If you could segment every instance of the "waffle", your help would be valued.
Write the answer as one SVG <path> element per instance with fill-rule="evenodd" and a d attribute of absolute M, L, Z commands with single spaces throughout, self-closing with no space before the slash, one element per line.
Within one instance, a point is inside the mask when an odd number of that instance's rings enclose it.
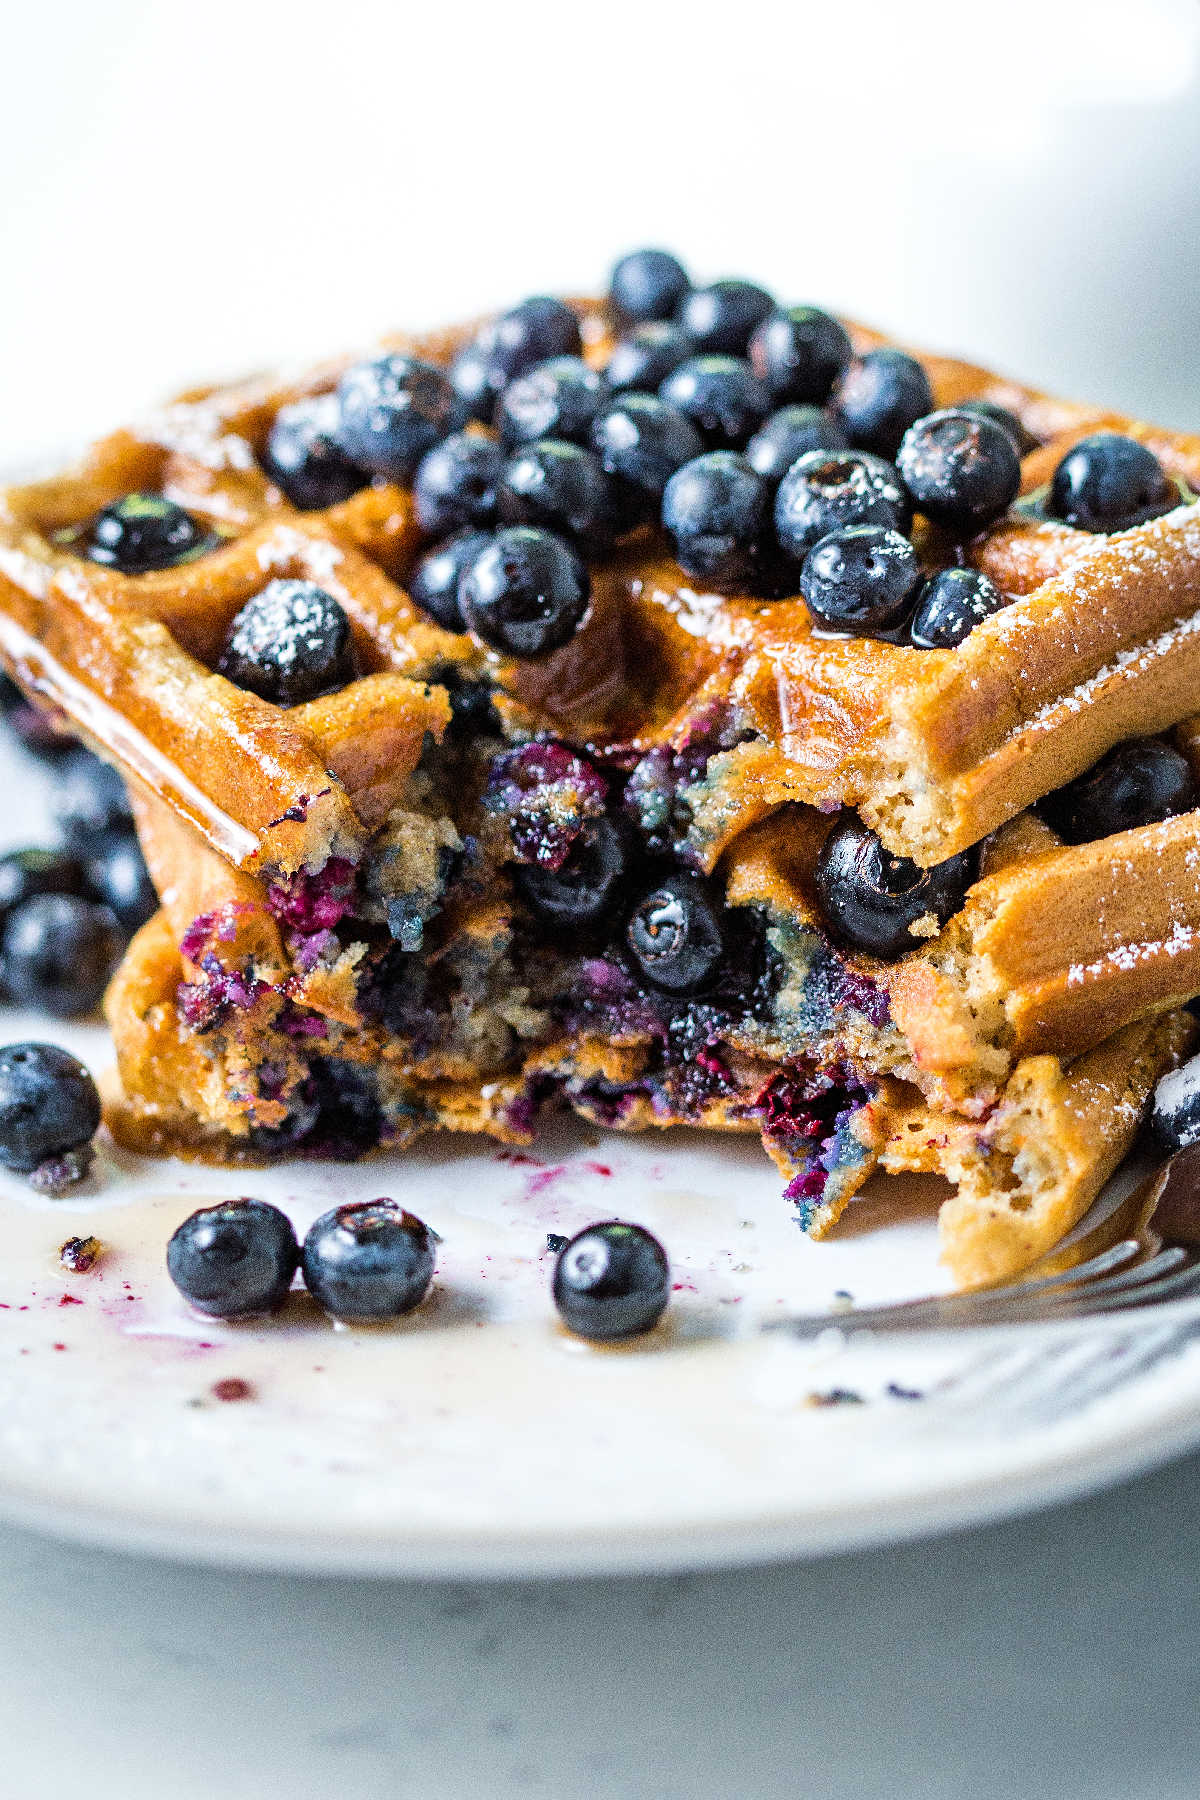
<path fill-rule="evenodd" d="M 1195 813 L 1077 847 L 1063 844 L 1029 808 L 1131 735 L 1168 732 L 1193 761 L 1200 752 L 1200 722 L 1190 717 L 1200 662 L 1200 440 L 1055 399 L 962 362 L 922 355 L 938 406 L 985 398 L 1015 412 L 1031 441 L 1016 507 L 965 551 L 1013 599 L 950 652 L 816 632 L 803 601 L 719 596 L 698 590 L 645 528 L 594 570 L 589 617 L 565 649 L 523 664 L 431 623 L 403 588 L 422 541 L 410 492 L 378 482 L 321 512 L 297 512 L 258 461 L 279 406 L 330 389 L 351 357 L 302 373 L 189 393 L 151 420 L 101 441 L 74 470 L 0 499 L 0 659 L 31 697 L 123 770 L 162 909 L 136 938 L 107 998 L 121 1078 L 108 1099 L 111 1127 L 130 1146 L 246 1159 L 404 1142 L 435 1125 L 524 1143 L 551 1100 L 607 1127 L 685 1125 L 761 1133 L 806 1229 L 820 1237 L 875 1168 L 941 1173 L 957 1188 L 940 1213 L 945 1256 L 962 1283 L 1019 1269 L 1069 1229 L 1132 1142 L 1155 1081 L 1191 1044 L 1189 1000 L 1200 991 L 1200 841 Z M 700 1003 L 646 994 L 611 947 L 549 943 L 533 934 L 511 875 L 514 826 L 534 771 L 568 821 L 587 809 L 576 750 L 614 796 L 629 782 L 678 820 L 672 852 L 718 885 L 738 944 L 726 986 Z M 889 849 L 927 866 L 981 843 L 980 876 L 949 923 L 894 963 L 836 948 L 815 897 L 812 871 L 835 812 L 852 806 Z M 327 698 L 284 711 L 212 672 L 227 630 L 243 603 L 277 575 L 313 579 L 342 604 L 364 674 Z M 1147 524 L 1104 538 L 1046 519 L 1038 496 L 1065 450 L 1101 427 L 1139 437 L 1179 484 L 1180 506 Z M 126 577 L 83 559 L 72 533 L 131 490 L 160 491 L 212 528 L 210 553 L 160 573 Z M 489 724 L 466 739 L 452 725 L 454 697 L 482 682 L 495 696 Z M 602 366 L 613 332 L 603 306 L 577 304 L 588 358 Z M 446 362 L 475 326 L 385 343 Z M 950 542 L 920 519 L 913 538 L 926 569 L 951 561 Z M 848 325 L 858 351 L 887 340 Z"/>

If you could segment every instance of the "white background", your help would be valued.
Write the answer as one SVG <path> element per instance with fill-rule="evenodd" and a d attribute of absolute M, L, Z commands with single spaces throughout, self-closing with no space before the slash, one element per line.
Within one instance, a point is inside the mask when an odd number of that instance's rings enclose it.
<path fill-rule="evenodd" d="M 793 299 L 831 303 L 928 345 L 961 350 L 1068 393 L 1200 428 L 1200 7 L 1190 0 L 1034 5 L 730 5 L 402 4 L 47 0 L 6 11 L 0 113 L 0 465 L 108 427 L 185 381 L 358 342 L 382 328 L 460 315 L 540 289 L 590 290 L 622 248 L 655 239 L 677 248 L 701 276 L 745 272 Z M 1197 1791 L 1195 1543 L 1199 1462 L 1083 1506 L 922 1548 L 742 1576 L 498 1589 L 369 1587 L 171 1570 L 0 1535 L 0 1783 L 11 1800 L 292 1796 L 547 1796 L 567 1800 L 698 1800 L 785 1795 L 1170 1799 Z"/>

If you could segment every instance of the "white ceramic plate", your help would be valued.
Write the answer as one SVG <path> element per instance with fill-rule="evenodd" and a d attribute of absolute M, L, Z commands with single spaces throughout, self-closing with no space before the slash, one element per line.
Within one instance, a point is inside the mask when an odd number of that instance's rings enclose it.
<path fill-rule="evenodd" d="M 940 1286 L 932 1224 L 937 1185 L 882 1183 L 854 1205 L 832 1243 L 805 1240 L 759 1147 L 677 1132 L 637 1140 L 568 1130 L 528 1156 L 458 1139 L 351 1167 L 301 1163 L 256 1174 L 134 1159 L 103 1142 L 95 1176 L 77 1198 L 44 1201 L 13 1176 L 0 1180 L 0 1513 L 96 1543 L 229 1563 L 380 1574 L 520 1574 L 675 1567 L 822 1552 L 975 1521 L 1084 1491 L 1200 1442 L 1196 1354 L 1179 1332 L 1137 1359 L 1116 1357 L 1105 1394 L 1063 1372 L 1030 1406 L 974 1397 L 998 1353 L 1029 1361 L 1025 1347 L 968 1344 L 797 1348 L 758 1329 L 773 1313 L 832 1304 L 840 1289 L 862 1303 Z M 443 1238 L 432 1299 L 398 1329 L 357 1331 L 331 1326 L 299 1296 L 279 1322 L 233 1328 L 190 1317 L 165 1276 L 164 1243 L 179 1220 L 209 1197 L 249 1190 L 284 1205 L 301 1231 L 318 1212 L 345 1198 L 394 1194 L 433 1225 Z M 615 1214 L 648 1224 L 669 1247 L 675 1287 L 666 1327 L 629 1349 L 590 1349 L 559 1330 L 549 1297 L 546 1237 Z M 48 841 L 48 781 L 42 770 L 0 745 L 6 841 Z M 0 1013 L 0 1037 L 45 1036 L 73 1047 L 98 1071 L 112 1055 L 104 1030 Z M 57 1253 L 65 1238 L 90 1232 L 107 1246 L 92 1274 L 64 1274 Z M 242 1400 L 217 1398 L 229 1381 L 248 1385 Z"/>

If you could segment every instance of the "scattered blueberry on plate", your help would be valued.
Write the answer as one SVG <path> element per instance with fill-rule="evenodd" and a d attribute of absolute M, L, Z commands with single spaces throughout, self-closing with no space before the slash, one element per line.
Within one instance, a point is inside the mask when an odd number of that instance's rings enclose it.
<path fill-rule="evenodd" d="M 302 1262 L 305 1284 L 315 1300 L 336 1319 L 361 1323 L 385 1322 L 411 1312 L 425 1296 L 433 1277 L 435 1258 L 433 1234 L 423 1222 L 388 1198 L 336 1207 L 318 1218 L 309 1230 L 303 1243 Z"/>
<path fill-rule="evenodd" d="M 613 1221 L 592 1225 L 569 1240 L 558 1253 L 552 1280 L 553 1299 L 563 1322 L 575 1335 L 597 1342 L 619 1341 L 647 1333 L 657 1324 L 666 1309 L 670 1292 L 670 1267 L 662 1244 L 650 1232 L 635 1224 Z"/>
<path fill-rule="evenodd" d="M 193 1212 L 175 1231 L 166 1248 L 167 1269 L 176 1287 L 194 1309 L 214 1318 L 235 1319 L 268 1313 L 282 1306 L 299 1263 L 299 1247 L 291 1223 L 279 1209 L 265 1202 L 242 1197 Z"/>

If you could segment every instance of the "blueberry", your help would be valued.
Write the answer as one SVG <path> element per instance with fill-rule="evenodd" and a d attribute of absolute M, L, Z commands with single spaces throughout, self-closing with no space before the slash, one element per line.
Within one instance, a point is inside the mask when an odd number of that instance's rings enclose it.
<path fill-rule="evenodd" d="M 1083 844 L 1140 826 L 1159 822 L 1192 810 L 1200 803 L 1190 765 L 1182 754 L 1157 738 L 1134 738 L 1117 745 L 1093 767 L 1068 784 L 1044 796 L 1036 805 L 1039 813 L 1067 844 Z"/>
<path fill-rule="evenodd" d="M 913 545 L 897 531 L 870 525 L 856 525 L 828 534 L 815 545 L 805 560 L 800 579 L 801 592 L 816 623 L 829 629 L 868 634 L 895 626 L 911 611 L 922 579 Z"/>
<path fill-rule="evenodd" d="M 131 575 L 165 569 L 192 558 L 212 548 L 217 541 L 213 533 L 181 507 L 161 495 L 134 492 L 104 508 L 93 521 L 85 553 L 94 562 Z"/>
<path fill-rule="evenodd" d="M 834 389 L 833 402 L 853 444 L 884 457 L 894 457 L 908 426 L 933 410 L 934 401 L 928 378 L 921 364 L 905 353 L 889 347 L 871 351 L 850 363 Z"/>
<path fill-rule="evenodd" d="M 912 523 L 911 500 L 893 464 L 862 451 L 829 452 L 807 451 L 789 468 L 777 491 L 774 512 L 776 535 L 783 552 L 799 561 L 820 538 L 847 525 L 876 525 L 907 533 Z"/>
<path fill-rule="evenodd" d="M 1200 1054 L 1161 1078 L 1155 1089 L 1150 1124 L 1151 1133 L 1159 1148 L 1170 1154 L 1185 1150 L 1200 1142 Z"/>
<path fill-rule="evenodd" d="M 89 855 L 95 845 L 103 844 L 113 832 L 129 834 L 134 828 L 127 792 L 122 778 L 113 767 L 83 748 L 76 747 L 62 765 L 52 800 L 52 809 L 57 825 L 71 847 Z"/>
<path fill-rule="evenodd" d="M 1136 440 L 1116 432 L 1102 431 L 1081 439 L 1062 459 L 1053 474 L 1047 508 L 1050 514 L 1084 531 L 1101 533 L 1125 530 L 1169 510 L 1179 503 L 1179 494 L 1152 452 Z"/>
<path fill-rule="evenodd" d="M 0 922 L 7 918 L 14 908 L 33 897 L 46 894 L 64 894 L 90 898 L 87 872 L 80 857 L 67 850 L 31 848 L 6 852 L 0 856 Z"/>
<path fill-rule="evenodd" d="M 502 725 L 494 705 L 495 689 L 490 682 L 464 676 L 456 672 L 449 671 L 440 678 L 449 696 L 451 716 L 446 732 L 447 739 L 454 743 L 468 743 L 480 737 L 499 738 L 502 734 Z"/>
<path fill-rule="evenodd" d="M 614 267 L 610 282 L 610 301 L 615 312 L 629 322 L 669 320 L 690 289 L 690 280 L 682 264 L 671 254 L 660 249 L 649 248 L 632 252 L 621 258 Z"/>
<path fill-rule="evenodd" d="M 281 407 L 272 425 L 263 459 L 265 470 L 295 507 L 303 511 L 323 509 L 341 503 L 366 484 L 368 476 L 346 457 L 336 441 L 340 414 L 334 394 L 322 394 Z"/>
<path fill-rule="evenodd" d="M 459 585 L 459 601 L 466 623 L 487 646 L 518 658 L 535 658 L 566 645 L 580 625 L 589 604 L 590 586 L 586 570 L 573 548 L 551 532 L 527 526 L 512 526 L 495 534 L 465 571 Z"/>
<path fill-rule="evenodd" d="M 455 355 L 447 372 L 458 410 L 469 418 L 487 424 L 491 424 L 497 395 L 505 381 L 478 343 L 470 342 Z"/>
<path fill-rule="evenodd" d="M 427 1225 L 388 1198 L 343 1205 L 325 1213 L 314 1222 L 303 1241 L 302 1262 L 305 1283 L 312 1297 L 334 1318 L 361 1323 L 390 1321 L 413 1310 L 427 1293 L 434 1271 L 434 1241 Z"/>
<path fill-rule="evenodd" d="M 506 463 L 499 488 L 499 515 L 506 524 L 539 526 L 556 531 L 572 540 L 585 558 L 601 558 L 611 547 L 617 530 L 618 517 L 611 485 L 596 456 L 574 444 L 545 439 L 531 444 L 516 452 Z"/>
<path fill-rule="evenodd" d="M 77 741 L 69 730 L 56 724 L 52 716 L 28 698 L 18 685 L 5 675 L 0 674 L 0 713 L 9 729 L 32 755 L 51 763 L 58 763 L 76 747 Z"/>
<path fill-rule="evenodd" d="M 98 846 L 88 863 L 87 872 L 91 897 L 109 908 L 125 932 L 132 936 L 157 910 L 160 903 L 136 837 L 120 832 Z"/>
<path fill-rule="evenodd" d="M 401 353 L 389 353 L 350 367 L 341 378 L 337 390 L 337 443 L 345 455 L 364 470 L 391 481 L 407 484 L 423 455 L 456 427 L 458 410 L 455 393 L 445 372 L 432 364 Z"/>
<path fill-rule="evenodd" d="M 705 987 L 716 974 L 724 953 L 724 942 L 717 911 L 701 879 L 687 872 L 669 876 L 641 900 L 628 922 L 625 939 L 642 974 L 653 986 L 675 994 L 693 993 Z"/>
<path fill-rule="evenodd" d="M 814 878 L 818 898 L 835 935 L 850 947 L 879 957 L 892 958 L 914 948 L 920 940 L 911 933 L 911 925 L 932 915 L 939 927 L 959 910 L 974 876 L 976 857 L 974 850 L 965 851 L 932 868 L 923 869 L 909 859 L 892 855 L 860 820 L 850 814 L 834 827 L 826 839 L 816 863 Z"/>
<path fill-rule="evenodd" d="M 918 510 L 937 523 L 963 535 L 973 533 L 1002 515 L 1016 498 L 1021 478 L 1020 460 L 1010 436 L 999 423 L 967 409 L 942 409 L 921 418 L 906 431 L 897 454 L 897 467 Z"/>
<path fill-rule="evenodd" d="M 769 516 L 768 486 L 746 459 L 730 451 L 712 451 L 686 464 L 672 476 L 663 495 L 662 524 L 672 537 L 678 562 L 687 574 L 728 587 L 748 584 L 755 570 L 761 538 Z"/>
<path fill-rule="evenodd" d="M 787 401 L 823 404 L 828 398 L 836 381 L 851 360 L 852 348 L 848 335 L 836 319 L 813 306 L 799 306 L 774 312 L 759 325 L 750 341 L 750 359 L 758 375 L 763 379 L 777 403 Z"/>
<path fill-rule="evenodd" d="M 1027 429 L 1015 413 L 998 403 L 981 399 L 971 399 L 958 402 L 958 410 L 969 412 L 988 419 L 1002 427 L 1010 438 L 1019 456 L 1023 456 L 1037 446 L 1038 441 Z"/>
<path fill-rule="evenodd" d="M 615 398 L 598 416 L 591 430 L 591 445 L 612 481 L 623 524 L 634 525 L 657 517 L 667 482 L 676 469 L 703 453 L 704 444 L 691 422 L 657 396 L 632 392 Z"/>
<path fill-rule="evenodd" d="M 605 370 L 605 377 L 612 391 L 642 390 L 654 391 L 683 360 L 693 354 L 695 346 L 688 334 L 675 324 L 660 320 L 653 320 L 636 327 L 616 343 Z"/>
<path fill-rule="evenodd" d="M 978 623 L 1007 604 L 1006 598 L 986 575 L 970 569 L 948 568 L 935 575 L 924 588 L 910 628 L 911 642 L 918 649 L 951 649 L 963 642 Z"/>
<path fill-rule="evenodd" d="M 425 454 L 415 473 L 414 494 L 418 519 L 423 530 L 433 536 L 442 536 L 466 527 L 483 527 L 492 524 L 496 515 L 496 491 L 505 453 L 494 440 L 472 431 L 452 434 Z"/>
<path fill-rule="evenodd" d="M 465 571 L 490 541 L 490 534 L 482 531 L 464 531 L 434 547 L 416 564 L 409 579 L 408 590 L 413 600 L 438 624 L 448 631 L 460 633 L 466 629 L 458 599 L 459 584 Z"/>
<path fill-rule="evenodd" d="M 764 289 L 746 280 L 722 279 L 705 287 L 693 289 L 683 297 L 676 311 L 677 322 L 691 335 L 700 351 L 744 355 L 753 332 L 774 309 L 774 300 Z"/>
<path fill-rule="evenodd" d="M 843 451 L 848 449 L 848 440 L 840 423 L 829 414 L 811 405 L 796 404 L 783 407 L 768 418 L 747 444 L 745 454 L 752 467 L 772 484 L 778 484 L 791 466 L 803 455 L 815 451 Z"/>
<path fill-rule="evenodd" d="M 660 1241 L 642 1227 L 613 1220 L 592 1226 L 573 1237 L 558 1254 L 552 1281 L 553 1300 L 565 1325 L 578 1336 L 602 1343 L 644 1334 L 655 1326 L 668 1306 L 671 1269 Z"/>
<path fill-rule="evenodd" d="M 685 359 L 661 385 L 659 396 L 689 419 L 712 448 L 740 448 L 766 419 L 770 405 L 768 392 L 744 360 L 724 355 L 703 355 Z"/>
<path fill-rule="evenodd" d="M 496 407 L 495 423 L 505 443 L 511 447 L 547 437 L 585 443 L 593 421 L 609 397 L 608 381 L 579 358 L 563 356 L 539 364 L 505 387 Z"/>
<path fill-rule="evenodd" d="M 115 916 L 106 908 L 74 895 L 49 894 L 32 897 L 13 909 L 5 922 L 1 940 L 3 986 L 10 1000 L 64 1018 L 80 1016 L 95 1011 L 124 945 Z"/>
<path fill-rule="evenodd" d="M 510 382 L 539 363 L 558 356 L 577 357 L 583 347 L 577 317 L 564 302 L 547 296 L 533 296 L 483 326 L 472 342 L 454 358 L 449 377 L 456 398 L 474 418 L 490 421 L 497 396 Z"/>
<path fill-rule="evenodd" d="M 23 1174 L 89 1144 L 101 1123 L 101 1105 L 95 1082 L 86 1067 L 76 1058 L 57 1046 L 32 1041 L 0 1047 L 0 1164 Z"/>
<path fill-rule="evenodd" d="M 312 581 L 276 578 L 243 606 L 230 625 L 217 670 L 231 682 L 285 708 L 299 705 L 341 688 L 356 677 L 357 665 L 348 619 L 339 602 Z"/>
<path fill-rule="evenodd" d="M 299 1247 L 291 1223 L 277 1207 L 257 1200 L 242 1197 L 198 1210 L 185 1219 L 168 1242 L 166 1257 L 168 1272 L 177 1289 L 194 1309 L 210 1317 L 231 1319 L 270 1312 L 282 1306 L 299 1263 Z"/>
<path fill-rule="evenodd" d="M 513 877 L 517 889 L 534 914 L 546 924 L 563 929 L 592 925 L 610 913 L 625 878 L 627 851 L 626 838 L 618 823 L 606 815 L 585 822 L 565 860 L 556 870 L 534 864 L 515 867 Z"/>

